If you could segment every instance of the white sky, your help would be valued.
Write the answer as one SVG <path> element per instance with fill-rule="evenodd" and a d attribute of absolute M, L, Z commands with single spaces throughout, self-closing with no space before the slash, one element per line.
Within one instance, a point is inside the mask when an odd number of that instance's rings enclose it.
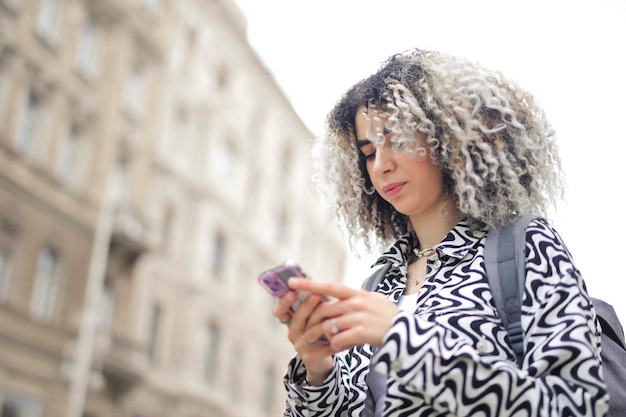
<path fill-rule="evenodd" d="M 493 69 L 498 69 L 532 93 L 542 105 L 556 130 L 567 183 L 566 202 L 559 206 L 553 218 L 555 227 L 563 237 L 586 281 L 590 293 L 613 304 L 622 322 L 626 325 L 626 267 L 623 243 L 626 239 L 626 227 L 623 213 L 626 143 L 626 0 L 535 0 L 515 1 L 493 0 L 353 0 L 235 0 L 248 19 L 249 41 L 304 121 L 315 134 L 321 132 L 324 117 L 344 91 L 357 81 L 375 71 L 381 62 L 390 55 L 413 47 L 430 48 L 476 60 Z M 357 262 L 351 259 L 348 284 L 358 286 L 367 273 L 370 260 Z"/>

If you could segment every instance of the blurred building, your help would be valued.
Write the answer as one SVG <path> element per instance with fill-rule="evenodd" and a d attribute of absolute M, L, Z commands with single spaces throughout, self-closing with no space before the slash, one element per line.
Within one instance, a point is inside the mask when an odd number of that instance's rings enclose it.
<path fill-rule="evenodd" d="M 0 417 L 148 417 L 279 416 L 285 400 L 281 377 L 292 352 L 283 327 L 271 317 L 272 299 L 256 284 L 257 273 L 286 259 L 296 259 L 312 276 L 341 280 L 344 268 L 344 245 L 338 237 L 332 218 L 311 183 L 310 133 L 247 42 L 244 19 L 231 0 L 0 0 Z"/>

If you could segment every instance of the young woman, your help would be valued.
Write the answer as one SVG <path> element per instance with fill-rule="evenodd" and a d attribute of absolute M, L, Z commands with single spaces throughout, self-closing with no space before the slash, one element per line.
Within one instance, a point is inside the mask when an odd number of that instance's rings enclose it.
<path fill-rule="evenodd" d="M 484 269 L 485 238 L 491 229 L 524 214 L 543 214 L 562 192 L 561 172 L 552 128 L 531 96 L 497 73 L 470 62 L 433 51 L 413 50 L 389 58 L 378 72 L 354 85 L 340 100 L 327 117 L 327 132 L 316 145 L 318 175 L 326 193 L 335 197 L 337 213 L 352 245 L 364 241 L 368 249 L 384 250 L 376 265 L 390 264 L 387 274 L 375 292 L 354 289 L 337 283 L 293 278 L 289 281 L 292 291 L 279 300 L 272 313 L 288 326 L 288 338 L 297 353 L 289 365 L 284 381 L 288 395 L 285 416 L 589 416 L 604 416 L 608 410 L 606 387 L 602 377 L 599 329 L 585 286 L 563 241 L 547 220 L 533 220 L 526 231 L 526 281 L 522 313 L 525 355 L 519 367 L 495 307 Z M 292 315 L 289 310 L 298 289 L 313 293 Z M 332 301 L 321 301 L 321 295 L 330 296 Z"/>

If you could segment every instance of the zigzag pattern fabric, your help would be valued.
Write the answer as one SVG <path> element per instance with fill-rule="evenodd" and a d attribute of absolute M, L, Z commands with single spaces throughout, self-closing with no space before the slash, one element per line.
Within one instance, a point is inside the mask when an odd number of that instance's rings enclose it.
<path fill-rule="evenodd" d="M 557 232 L 545 220 L 532 221 L 527 230 L 527 276 L 522 312 L 526 352 L 521 370 L 514 362 L 514 354 L 508 343 L 507 334 L 497 314 L 486 277 L 483 257 L 486 231 L 473 231 L 465 220 L 460 222 L 437 248 L 436 254 L 428 259 L 427 278 L 419 293 L 415 314 L 399 311 L 375 355 L 370 345 L 362 345 L 336 355 L 334 372 L 319 386 L 306 386 L 304 366 L 297 356 L 288 365 L 284 381 L 288 394 L 284 416 L 361 416 L 368 391 L 366 379 L 371 367 L 386 376 L 387 388 L 384 416 L 553 416 L 604 416 L 608 408 L 606 386 L 599 376 L 600 331 L 586 289 L 567 249 Z M 376 290 L 397 302 L 405 287 L 407 261 L 418 242 L 408 236 L 399 239 L 376 263 L 392 263 L 392 268 Z"/>

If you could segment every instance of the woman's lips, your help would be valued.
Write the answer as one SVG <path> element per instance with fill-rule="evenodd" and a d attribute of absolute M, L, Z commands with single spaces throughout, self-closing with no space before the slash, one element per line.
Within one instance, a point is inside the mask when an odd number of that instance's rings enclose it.
<path fill-rule="evenodd" d="M 404 187 L 406 183 L 394 183 L 388 185 L 384 187 L 384 191 L 387 196 L 391 198 L 395 197 L 397 195 L 401 192 Z"/>

